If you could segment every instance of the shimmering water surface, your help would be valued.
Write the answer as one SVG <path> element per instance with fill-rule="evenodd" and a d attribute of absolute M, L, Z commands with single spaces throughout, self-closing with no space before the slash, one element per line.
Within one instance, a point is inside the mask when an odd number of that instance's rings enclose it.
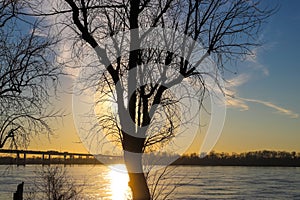
<path fill-rule="evenodd" d="M 172 171 L 169 176 L 173 178 L 167 180 L 164 184 L 165 188 L 161 191 L 157 190 L 157 193 L 163 193 L 167 188 L 171 189 L 176 185 L 176 189 L 169 197 L 169 199 L 264 199 L 300 199 L 300 168 L 290 167 L 211 167 L 189 166 L 179 166 L 175 167 L 171 167 Z M 99 165 L 94 166 L 90 165 L 76 165 L 72 166 L 66 166 L 66 169 L 73 178 L 77 185 L 83 185 L 83 199 L 109 199 L 118 200 L 127 199 L 130 195 L 130 191 L 127 185 L 128 179 L 127 174 L 113 170 L 105 166 Z M 12 199 L 12 194 L 15 190 L 18 183 L 24 181 L 25 193 L 28 192 L 27 188 L 37 175 L 33 172 L 38 171 L 41 166 L 37 166 L 27 165 L 26 167 L 6 166 L 0 166 L 0 171 L 1 175 L 0 182 L 0 200 L 8 200 Z M 164 185 L 160 182 L 159 186 Z"/>

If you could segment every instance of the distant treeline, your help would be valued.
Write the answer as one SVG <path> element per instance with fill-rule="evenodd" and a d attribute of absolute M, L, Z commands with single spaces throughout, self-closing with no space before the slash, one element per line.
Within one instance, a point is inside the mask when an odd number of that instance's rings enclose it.
<path fill-rule="evenodd" d="M 230 153 L 217 153 L 213 151 L 207 155 L 203 157 L 201 157 L 196 154 L 182 156 L 173 163 L 175 165 L 192 165 L 215 166 L 283 166 L 300 167 L 300 153 L 293 152 L 279 151 L 274 151 L 265 150 L 261 151 L 257 151 L 241 153 L 237 154 L 237 153 L 228 154 Z"/>
<path fill-rule="evenodd" d="M 180 156 L 174 155 L 170 155 L 165 153 L 159 154 L 150 154 L 151 159 L 157 162 L 158 165 L 162 164 L 183 165 L 215 166 L 279 166 L 300 167 L 300 153 L 293 152 L 279 151 L 274 151 L 264 150 L 262 151 L 257 151 L 242 153 L 232 153 L 232 154 L 221 152 L 223 153 L 217 153 L 213 151 L 205 156 L 200 156 L 197 154 L 192 154 Z M 43 160 L 39 157 L 35 157 L 31 158 L 27 158 L 25 164 L 103 164 L 97 160 L 93 157 L 87 158 L 77 158 L 69 159 L 55 158 L 51 158 L 51 160 Z M 6 156 L 4 157 L 0 157 L 0 164 L 24 164 L 21 159 L 18 163 L 15 157 Z M 104 162 L 114 164 L 123 163 L 122 157 L 116 157 L 114 158 L 110 158 L 110 162 Z M 177 160 L 173 162 L 173 160 Z"/>

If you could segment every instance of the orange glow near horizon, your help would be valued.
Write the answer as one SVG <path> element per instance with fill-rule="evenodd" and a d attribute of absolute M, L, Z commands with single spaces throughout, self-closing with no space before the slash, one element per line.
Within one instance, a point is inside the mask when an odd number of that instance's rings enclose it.
<path fill-rule="evenodd" d="M 300 147 L 299 143 L 300 139 L 299 128 L 299 120 L 291 119 L 275 114 L 270 115 L 269 111 L 265 111 L 262 109 L 254 108 L 246 112 L 244 112 L 228 109 L 227 115 L 224 128 L 220 138 L 219 139 L 213 150 L 217 152 L 233 152 L 240 153 L 250 151 L 263 150 L 267 149 L 268 150 L 293 151 L 300 152 Z M 57 120 L 52 121 L 50 125 L 53 129 L 54 135 L 33 135 L 27 149 L 34 150 L 50 150 L 65 151 L 79 153 L 84 153 L 88 152 L 82 143 L 77 133 L 72 114 L 72 95 L 63 93 L 61 100 L 63 101 L 58 102 L 53 100 L 53 104 L 65 110 L 68 115 L 63 118 L 63 121 Z M 200 145 L 204 134 L 203 128 L 195 138 L 197 140 L 197 144 L 192 144 L 187 153 L 199 153 L 199 143 Z M 72 83 L 72 79 L 65 80 L 66 87 Z"/>

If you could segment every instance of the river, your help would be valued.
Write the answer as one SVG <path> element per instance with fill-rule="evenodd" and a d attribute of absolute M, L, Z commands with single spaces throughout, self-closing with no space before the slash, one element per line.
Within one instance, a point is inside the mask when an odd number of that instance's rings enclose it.
<path fill-rule="evenodd" d="M 300 199 L 300 167 L 223 167 L 183 166 L 171 166 L 167 171 L 159 183 L 155 193 L 160 200 L 168 191 L 175 189 L 168 197 L 168 199 L 265 199 Z M 107 167 L 102 165 L 75 165 L 63 167 L 69 175 L 68 180 L 72 180 L 79 187 L 83 189 L 80 199 L 105 199 L 120 200 L 129 198 L 130 191 L 127 185 L 128 179 L 127 174 Z M 0 182 L 0 200 L 8 200 L 12 199 L 12 194 L 16 189 L 17 184 L 23 181 L 25 182 L 24 189 L 24 197 L 28 194 L 30 186 L 37 181 L 37 171 L 41 171 L 42 166 L 26 165 L 28 166 L 9 166 L 1 165 L 0 170 L 1 175 Z M 124 166 L 113 166 L 118 169 Z"/>

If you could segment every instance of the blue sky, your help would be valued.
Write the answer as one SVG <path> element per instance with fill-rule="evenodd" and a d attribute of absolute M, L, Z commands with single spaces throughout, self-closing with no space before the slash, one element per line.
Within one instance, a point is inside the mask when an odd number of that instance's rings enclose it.
<path fill-rule="evenodd" d="M 299 66 L 300 60 L 299 46 L 300 42 L 300 16 L 299 12 L 300 2 L 296 0 L 281 1 L 280 5 L 280 9 L 275 15 L 271 17 L 270 21 L 263 30 L 263 37 L 264 45 L 258 53 L 258 60 L 263 66 L 267 68 L 269 72 L 269 76 L 265 77 L 259 77 L 250 82 L 249 86 L 244 88 L 252 97 L 261 96 L 271 100 L 273 99 L 283 104 L 283 103 L 299 111 L 299 106 L 297 106 L 297 102 L 299 102 L 300 98 L 299 92 L 297 92 L 300 81 L 299 76 L 300 70 Z"/>
<path fill-rule="evenodd" d="M 300 122 L 299 118 L 300 110 L 300 63 L 300 37 L 300 15 L 299 11 L 300 5 L 300 1 L 295 0 L 279 1 L 280 8 L 278 12 L 270 18 L 269 22 L 264 27 L 260 38 L 263 42 L 263 46 L 257 50 L 252 62 L 238 66 L 240 79 L 240 83 L 235 89 L 237 96 L 244 98 L 249 101 L 242 101 L 243 105 L 248 108 L 246 110 L 242 106 L 227 109 L 227 117 L 224 129 L 220 139 L 215 148 L 220 151 L 242 151 L 262 149 L 291 150 L 300 151 Z M 267 1 L 270 3 L 278 3 L 275 1 Z"/>

